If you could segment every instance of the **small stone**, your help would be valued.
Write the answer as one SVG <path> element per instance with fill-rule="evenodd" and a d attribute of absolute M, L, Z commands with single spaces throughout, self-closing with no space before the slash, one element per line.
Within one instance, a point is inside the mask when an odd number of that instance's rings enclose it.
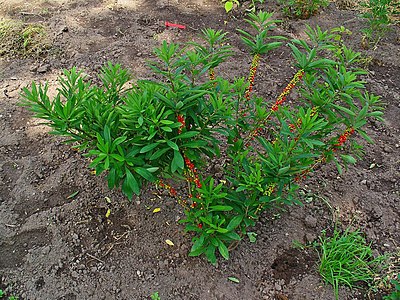
<path fill-rule="evenodd" d="M 282 289 L 281 285 L 277 283 L 276 284 L 275 282 L 274 287 L 276 291 L 281 291 Z"/>
<path fill-rule="evenodd" d="M 386 153 L 392 153 L 393 152 L 392 148 L 386 145 L 385 147 L 384 145 L 383 151 Z"/>
<path fill-rule="evenodd" d="M 45 246 L 42 250 L 42 254 L 45 255 L 46 255 L 50 252 L 51 248 L 50 246 Z"/>
<path fill-rule="evenodd" d="M 72 270 L 71 275 L 73 278 L 78 278 L 79 276 L 78 272 L 74 271 L 73 272 Z"/>
<path fill-rule="evenodd" d="M 366 185 L 367 183 L 367 179 L 366 181 L 365 179 L 361 181 L 361 184 Z"/>
<path fill-rule="evenodd" d="M 38 66 L 34 64 L 32 65 L 31 65 L 29 69 L 31 73 L 32 71 L 33 73 L 37 71 L 38 70 Z"/>
<path fill-rule="evenodd" d="M 45 73 L 49 71 L 50 67 L 50 65 L 46 64 L 44 65 L 43 65 L 38 68 L 37 67 L 37 72 L 40 73 Z"/>

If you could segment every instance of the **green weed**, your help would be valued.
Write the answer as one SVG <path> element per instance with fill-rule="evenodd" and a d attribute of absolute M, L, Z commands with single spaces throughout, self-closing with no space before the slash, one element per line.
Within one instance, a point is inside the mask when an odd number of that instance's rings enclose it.
<path fill-rule="evenodd" d="M 307 19 L 316 14 L 319 10 L 328 6 L 330 2 L 327 0 L 279 0 L 278 2 L 283 5 L 283 10 L 284 14 L 288 17 L 300 19 Z"/>
<path fill-rule="evenodd" d="M 357 230 L 352 233 L 349 228 L 342 232 L 337 229 L 335 229 L 332 237 L 328 237 L 325 231 L 323 232 L 319 242 L 316 244 L 320 257 L 320 262 L 319 271 L 324 280 L 333 286 L 336 299 L 339 299 L 339 286 L 344 285 L 352 288 L 357 287 L 363 283 L 371 286 L 379 268 L 385 260 L 384 256 L 374 257 L 372 252 L 371 245 L 367 243 L 361 232 Z"/>
<path fill-rule="evenodd" d="M 363 47 L 367 48 L 371 45 L 376 46 L 389 30 L 391 21 L 390 17 L 394 12 L 395 9 L 393 0 L 369 0 L 360 4 L 364 8 L 365 12 L 361 16 L 367 20 L 368 26 L 361 30 L 364 35 L 362 42 Z M 399 4 L 396 5 L 399 6 Z"/>
<path fill-rule="evenodd" d="M 50 48 L 51 42 L 50 44 L 45 27 L 39 24 L 28 24 L 8 19 L 2 19 L 0 22 L 0 56 L 35 57 L 44 56 Z"/>

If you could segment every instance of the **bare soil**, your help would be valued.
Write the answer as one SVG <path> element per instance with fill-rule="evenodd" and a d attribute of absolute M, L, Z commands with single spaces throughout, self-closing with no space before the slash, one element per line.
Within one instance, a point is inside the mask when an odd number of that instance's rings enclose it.
<path fill-rule="evenodd" d="M 334 166 L 325 166 L 304 183 L 304 206 L 265 213 L 254 230 L 258 234 L 256 244 L 245 240 L 233 251 L 230 261 L 220 260 L 215 268 L 203 258 L 189 258 L 190 238 L 176 222 L 184 215 L 176 201 L 152 188 L 131 203 L 118 191 L 109 191 L 104 178 L 93 176 L 84 157 L 62 143 L 62 139 L 48 134 L 48 129 L 17 104 L 20 91 L 32 81 L 49 82 L 51 90 L 56 87 L 56 78 L 63 68 L 77 66 L 92 76 L 107 61 L 118 62 L 130 70 L 136 78 L 151 78 L 152 74 L 146 66 L 146 60 L 153 58 L 152 49 L 164 41 L 185 42 L 196 39 L 201 29 L 207 27 L 228 31 L 235 51 L 234 57 L 217 71 L 224 77 L 246 76 L 251 59 L 240 42 L 235 28 L 245 26 L 243 6 L 228 17 L 218 0 L 103 0 L 0 0 L 0 16 L 29 23 L 39 23 L 47 28 L 53 46 L 47 55 L 40 58 L 19 58 L 7 56 L 0 58 L 0 250 L 0 288 L 23 299 L 148 299 L 151 293 L 158 291 L 162 299 L 308 299 L 334 300 L 332 287 L 324 284 L 318 273 L 318 254 L 312 249 L 298 250 L 293 245 L 293 241 L 307 243 L 317 239 L 323 229 L 331 230 L 336 220 L 345 226 L 351 223 L 364 231 L 376 254 L 399 252 L 400 237 L 399 208 L 400 162 L 400 62 L 399 27 L 395 26 L 376 49 L 362 50 L 360 29 L 366 24 L 352 7 L 337 7 L 335 3 L 309 20 L 287 20 L 274 31 L 290 38 L 305 38 L 305 24 L 327 29 L 343 25 L 354 33 L 345 42 L 368 58 L 370 74 L 364 78 L 370 91 L 382 96 L 386 106 L 384 123 L 369 122 L 367 131 L 376 144 L 365 145 L 366 155 L 340 177 Z M 269 99 L 275 98 L 294 73 L 289 50 L 282 48 L 263 59 L 256 80 L 256 93 Z M 369 293 L 367 289 L 353 290 L 340 288 L 340 299 L 381 299 L 380 293 Z M 264 9 L 276 11 L 275 18 L 283 17 L 274 1 L 265 1 Z M 165 21 L 187 25 L 186 29 L 166 28 Z M 239 284 L 228 280 L 231 276 L 239 278 Z M 160 213 L 152 213 L 155 207 L 161 207 Z M 173 241 L 174 246 L 167 245 L 166 239 Z M 75 192 L 80 192 L 74 197 L 68 197 Z M 112 215 L 105 216 L 109 208 Z"/>

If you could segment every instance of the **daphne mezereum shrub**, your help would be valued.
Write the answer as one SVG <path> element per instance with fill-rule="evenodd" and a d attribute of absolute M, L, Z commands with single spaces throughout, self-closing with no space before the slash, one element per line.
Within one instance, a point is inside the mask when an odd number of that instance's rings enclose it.
<path fill-rule="evenodd" d="M 352 137 L 370 139 L 363 129 L 369 118 L 381 120 L 382 112 L 379 97 L 368 93 L 359 77 L 366 72 L 356 67 L 359 55 L 344 45 L 341 37 L 346 29 L 338 28 L 328 31 L 308 29 L 309 42 L 268 35 L 276 24 L 270 13 L 249 14 L 250 31 L 238 30 L 253 59 L 247 78 L 225 79 L 218 75 L 218 67 L 232 55 L 226 33 L 210 29 L 202 30 L 203 42 L 184 45 L 163 42 L 155 51 L 157 59 L 148 65 L 160 80 L 141 80 L 131 84 L 129 72 L 117 64 L 108 63 L 99 73 L 100 85 L 92 84 L 75 67 L 60 76 L 58 94 L 51 100 L 47 94 L 48 86 L 33 83 L 31 87 L 23 89 L 21 103 L 52 128 L 52 133 L 67 137 L 67 142 L 84 153 L 90 160 L 90 168 L 96 169 L 96 174 L 107 173 L 109 188 L 119 188 L 131 200 L 134 194 L 139 195 L 144 184 L 150 182 L 168 190 L 185 211 L 186 217 L 183 221 L 187 231 L 195 232 L 190 256 L 205 254 L 209 261 L 215 264 L 217 251 L 227 260 L 230 251 L 246 234 L 248 227 L 253 226 L 263 211 L 277 205 L 298 203 L 295 192 L 302 180 L 319 165 L 334 162 L 340 171 L 345 163 L 355 163 L 355 158 L 350 154 L 359 152 L 360 147 Z M 267 59 L 270 50 L 289 46 L 293 54 L 293 64 L 296 69 L 291 80 L 280 94 L 273 101 L 253 92 L 260 60 Z M 218 177 L 206 173 L 206 168 L 222 155 L 226 162 Z M 179 192 L 173 182 L 186 181 L 187 192 Z M 288 105 L 287 98 L 292 96 L 293 105 Z M 291 92 L 297 88 L 296 98 Z"/>

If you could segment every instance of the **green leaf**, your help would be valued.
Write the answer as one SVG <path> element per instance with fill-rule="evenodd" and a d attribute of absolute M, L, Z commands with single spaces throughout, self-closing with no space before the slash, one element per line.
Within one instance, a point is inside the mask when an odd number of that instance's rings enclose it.
<path fill-rule="evenodd" d="M 231 1 L 227 1 L 225 4 L 225 9 L 226 13 L 229 13 L 233 8 L 233 2 Z"/>
<path fill-rule="evenodd" d="M 134 168 L 135 172 L 139 174 L 141 176 L 147 180 L 151 182 L 155 181 L 155 177 L 153 176 L 151 172 L 144 168 L 139 167 L 135 167 L 137 168 Z"/>
<path fill-rule="evenodd" d="M 230 211 L 234 208 L 232 206 L 222 205 L 214 205 L 216 206 L 211 206 L 209 207 L 209 211 Z"/>
<path fill-rule="evenodd" d="M 154 143 L 144 146 L 140 151 L 140 153 L 144 153 L 148 152 L 157 147 L 160 143 L 156 142 L 158 143 Z"/>
<path fill-rule="evenodd" d="M 247 232 L 247 236 L 248 236 L 251 243 L 255 243 L 256 241 L 257 233 L 253 232 Z"/>
<path fill-rule="evenodd" d="M 228 277 L 228 281 L 229 280 L 235 283 L 239 283 L 240 282 L 239 279 L 238 279 L 235 277 Z"/>
<path fill-rule="evenodd" d="M 356 159 L 353 156 L 349 155 L 342 154 L 341 157 L 344 161 L 351 164 L 355 164 L 356 163 Z"/>
<path fill-rule="evenodd" d="M 339 105 L 333 104 L 332 105 L 332 106 L 339 110 L 340 110 L 350 115 L 351 116 L 355 116 L 356 114 L 354 112 L 347 108 Z"/>
<path fill-rule="evenodd" d="M 174 122 L 169 120 L 162 120 L 159 122 L 165 125 L 169 125 L 174 124 Z"/>
<path fill-rule="evenodd" d="M 290 168 L 290 166 L 285 166 L 287 167 L 283 167 L 278 170 L 278 175 L 277 173 L 278 177 L 280 175 L 282 175 L 288 172 Z"/>
<path fill-rule="evenodd" d="M 79 193 L 79 191 L 77 191 L 73 193 L 68 196 L 67 199 L 71 199 L 78 195 Z"/>
<path fill-rule="evenodd" d="M 108 182 L 108 187 L 111 189 L 115 187 L 117 180 L 116 170 L 113 167 L 109 172 L 107 176 Z"/>
<path fill-rule="evenodd" d="M 187 131 L 189 132 L 185 132 L 173 138 L 174 139 L 185 139 L 193 137 L 199 134 L 199 132 L 195 131 Z"/>
<path fill-rule="evenodd" d="M 215 253 L 216 249 L 212 244 L 210 244 L 205 251 L 205 254 L 210 263 L 214 265 L 216 264 L 216 257 Z"/>
<path fill-rule="evenodd" d="M 177 144 L 172 141 L 168 140 L 167 143 L 168 146 L 174 150 L 179 151 L 179 148 Z"/>
<path fill-rule="evenodd" d="M 237 228 L 242 221 L 243 220 L 243 216 L 235 216 L 229 223 L 226 230 L 231 231 Z"/>
<path fill-rule="evenodd" d="M 228 249 L 222 241 L 219 241 L 218 249 L 223 258 L 225 258 L 227 261 L 229 258 L 229 253 Z"/>
<path fill-rule="evenodd" d="M 160 128 L 162 129 L 162 130 L 166 132 L 172 132 L 173 130 L 169 127 L 164 126 Z"/>
<path fill-rule="evenodd" d="M 125 160 L 124 157 L 121 156 L 117 154 L 111 154 L 110 157 L 116 160 L 121 162 Z"/>
<path fill-rule="evenodd" d="M 123 183 L 122 188 L 123 193 L 131 200 L 133 196 L 133 192 L 134 193 L 137 195 L 141 194 L 140 193 L 140 190 L 139 185 L 136 179 L 130 171 L 129 169 L 126 169 L 126 177 Z"/>
<path fill-rule="evenodd" d="M 232 240 L 236 240 L 239 241 L 241 240 L 241 238 L 238 233 L 231 231 L 233 232 L 228 232 L 224 234 L 224 237 L 228 238 Z"/>
<path fill-rule="evenodd" d="M 154 152 L 150 158 L 150 160 L 154 160 L 157 159 L 167 152 L 171 150 L 170 148 L 165 148 L 157 150 L 155 153 Z"/>
<path fill-rule="evenodd" d="M 106 124 L 104 127 L 104 139 L 106 142 L 107 143 L 111 144 L 111 136 L 110 129 Z"/>
<path fill-rule="evenodd" d="M 205 238 L 204 235 L 201 235 L 195 242 L 192 246 L 192 247 L 189 254 L 191 257 L 190 253 L 197 253 L 200 249 L 204 249 L 204 242 Z M 192 256 L 196 256 L 198 255 L 194 255 Z M 202 253 L 205 251 L 203 250 L 204 251 L 200 253 Z"/>
<path fill-rule="evenodd" d="M 143 117 L 141 115 L 138 119 L 138 122 L 139 126 L 142 126 L 144 121 Z"/>
<path fill-rule="evenodd" d="M 174 172 L 178 169 L 183 169 L 184 167 L 184 160 L 182 156 L 179 151 L 174 151 L 174 157 L 171 163 L 171 171 Z"/>

